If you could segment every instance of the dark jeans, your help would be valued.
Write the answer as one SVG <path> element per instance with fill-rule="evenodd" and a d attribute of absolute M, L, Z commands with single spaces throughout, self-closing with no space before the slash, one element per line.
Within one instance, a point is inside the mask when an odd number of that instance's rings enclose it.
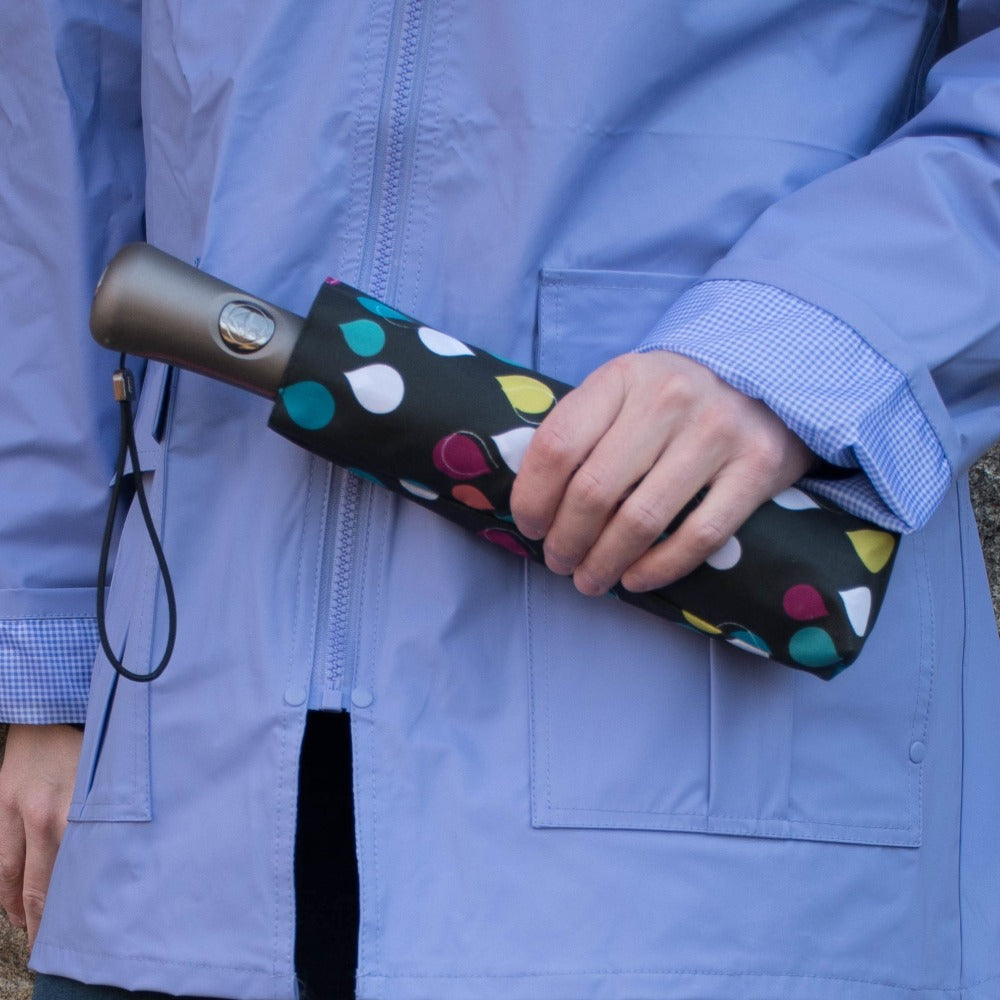
<path fill-rule="evenodd" d="M 357 956 L 358 914 L 358 888 L 354 830 L 349 718 L 345 713 L 312 712 L 308 716 L 299 773 L 299 805 L 295 861 L 297 906 L 296 967 L 305 1000 L 349 1000 L 355 996 L 354 979 Z M 132 992 L 113 987 L 87 985 L 58 977 L 38 975 L 33 1000 L 178 1000 L 170 995 L 146 991 Z M 204 1000 L 187 996 L 181 1000 Z"/>

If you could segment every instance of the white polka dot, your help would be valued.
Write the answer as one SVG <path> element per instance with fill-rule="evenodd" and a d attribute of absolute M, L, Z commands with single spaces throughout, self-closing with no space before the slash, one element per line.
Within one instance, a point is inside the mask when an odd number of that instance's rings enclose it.
<path fill-rule="evenodd" d="M 768 652 L 744 640 L 733 638 L 727 638 L 726 641 L 731 645 L 742 650 L 746 651 L 765 658 L 770 658 Z"/>
<path fill-rule="evenodd" d="M 736 566 L 740 560 L 742 553 L 741 545 L 736 537 L 732 536 L 722 547 L 706 559 L 707 565 L 716 570 L 727 570 Z"/>
<path fill-rule="evenodd" d="M 521 427 L 494 436 L 493 439 L 505 464 L 514 472 L 518 472 L 525 453 L 536 429 L 535 427 Z"/>
<path fill-rule="evenodd" d="M 410 480 L 400 479 L 400 485 L 407 491 L 417 497 L 427 500 L 434 500 L 438 499 L 439 494 L 420 483 Z"/>
<path fill-rule="evenodd" d="M 773 498 L 773 502 L 784 509 L 793 510 L 804 510 L 818 507 L 817 503 L 801 490 L 791 487 L 781 492 Z"/>
<path fill-rule="evenodd" d="M 871 610 L 872 600 L 871 591 L 866 587 L 859 587 L 839 592 L 852 627 L 857 636 L 864 636 L 868 628 Z"/>
<path fill-rule="evenodd" d="M 399 407 L 404 395 L 404 381 L 396 370 L 386 365 L 377 364 L 344 373 L 359 403 L 370 412 L 378 414 L 388 413 Z"/>
<path fill-rule="evenodd" d="M 447 357 L 473 355 L 472 350 L 462 342 L 449 335 L 428 327 L 419 327 L 418 336 L 426 348 L 436 355 Z"/>

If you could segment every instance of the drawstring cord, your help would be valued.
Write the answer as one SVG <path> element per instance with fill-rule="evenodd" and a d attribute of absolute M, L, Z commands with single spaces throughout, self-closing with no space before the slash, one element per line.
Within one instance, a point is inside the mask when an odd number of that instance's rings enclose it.
<path fill-rule="evenodd" d="M 132 401 L 135 397 L 135 382 L 131 371 L 125 367 L 125 355 L 121 354 L 118 368 L 113 375 L 114 396 L 119 405 L 120 421 L 120 438 L 112 491 L 102 540 L 97 585 L 97 621 L 101 646 L 105 655 L 118 674 L 125 679 L 138 682 L 149 682 L 162 675 L 172 654 L 176 635 L 177 614 L 173 586 L 164 554 L 150 511 L 143 483 L 134 432 Z M 166 596 L 168 612 L 168 631 L 165 648 L 159 664 L 150 672 L 141 674 L 128 670 L 112 649 L 107 633 L 105 607 L 108 565 L 117 510 L 125 477 L 125 464 L 126 454 L 130 458 L 136 495 L 146 529 L 156 557 Z"/>

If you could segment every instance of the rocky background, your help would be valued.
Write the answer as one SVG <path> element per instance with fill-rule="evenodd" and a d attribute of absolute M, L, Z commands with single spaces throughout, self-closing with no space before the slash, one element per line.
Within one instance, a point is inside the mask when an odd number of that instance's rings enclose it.
<path fill-rule="evenodd" d="M 996 447 L 971 470 L 970 479 L 980 532 L 982 537 L 995 607 L 1000 622 L 1000 447 Z M 0 916 L 0 1000 L 29 1000 L 32 979 L 25 969 L 26 957 L 25 935 L 12 927 Z M 4 733 L 0 726 L 0 756 Z"/>

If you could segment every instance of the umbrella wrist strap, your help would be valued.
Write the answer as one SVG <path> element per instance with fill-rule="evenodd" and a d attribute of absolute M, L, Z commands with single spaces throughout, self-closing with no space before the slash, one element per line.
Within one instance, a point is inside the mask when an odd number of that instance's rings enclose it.
<path fill-rule="evenodd" d="M 97 584 L 97 622 L 101 647 L 108 660 L 119 676 L 131 681 L 146 682 L 154 680 L 163 673 L 172 655 L 176 634 L 177 617 L 174 590 L 162 545 L 151 514 L 144 486 L 135 438 L 132 405 L 135 395 L 135 382 L 131 371 L 125 367 L 125 355 L 120 355 L 119 367 L 113 374 L 114 396 L 119 405 L 120 436 L 112 489 L 101 546 Z M 168 622 L 165 648 L 157 666 L 145 673 L 137 673 L 126 668 L 121 658 L 113 649 L 107 632 L 106 609 L 106 597 L 108 581 L 108 568 L 118 509 L 126 476 L 126 457 L 130 460 L 135 493 L 146 531 L 153 549 L 165 591 L 168 613 Z"/>

